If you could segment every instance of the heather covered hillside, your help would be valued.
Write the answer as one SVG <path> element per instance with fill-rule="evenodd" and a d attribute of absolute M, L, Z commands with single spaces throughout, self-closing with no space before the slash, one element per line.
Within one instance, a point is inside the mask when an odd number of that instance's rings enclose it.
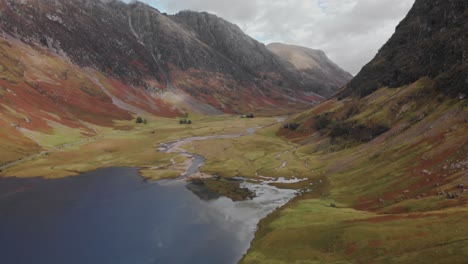
<path fill-rule="evenodd" d="M 466 53 L 468 49 L 465 41 L 468 22 L 467 3 L 461 0 L 445 1 L 417 0 L 408 15 L 398 26 L 394 35 L 367 66 L 333 98 L 286 121 L 276 134 L 297 144 L 293 151 L 295 174 L 310 179 L 309 184 L 301 186 L 304 194 L 263 221 L 251 248 L 241 263 L 460 263 L 465 263 L 468 256 L 467 224 L 468 210 L 467 202 L 468 164 L 468 86 Z"/>
<path fill-rule="evenodd" d="M 180 117 L 188 113 L 215 115 L 226 113 L 263 112 L 270 115 L 291 112 L 319 102 L 339 89 L 342 83 L 325 80 L 307 82 L 311 77 L 298 72 L 291 64 L 272 53 L 262 44 L 246 35 L 235 25 L 209 13 L 182 12 L 173 16 L 169 16 L 146 4 L 135 2 L 129 4 L 119 1 L 30 0 L 24 1 L 0 0 L 0 53 L 2 57 L 0 61 L 0 103 L 2 128 L 0 132 L 1 152 L 0 163 L 12 161 L 42 149 L 40 139 L 57 134 L 72 134 L 71 139 L 84 138 L 99 134 L 99 130 L 112 127 L 121 129 L 116 120 L 131 120 L 136 115 L 151 115 L 163 117 Z"/>

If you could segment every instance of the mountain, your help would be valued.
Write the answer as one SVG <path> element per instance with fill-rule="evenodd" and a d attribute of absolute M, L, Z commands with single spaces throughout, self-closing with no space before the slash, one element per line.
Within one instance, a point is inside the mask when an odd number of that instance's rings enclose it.
<path fill-rule="evenodd" d="M 138 2 L 127 4 L 120 1 L 82 0 L 0 0 L 0 120 L 1 162 L 14 160 L 42 149 L 35 142 L 40 134 L 52 135 L 58 131 L 76 132 L 86 136 L 96 135 L 96 126 L 115 126 L 115 120 L 129 120 L 135 115 L 154 115 L 166 117 L 184 116 L 186 112 L 210 114 L 256 112 L 270 109 L 278 113 L 290 112 L 321 101 L 333 92 L 323 92 L 322 86 L 340 88 L 336 84 L 303 82 L 304 74 L 296 70 L 291 64 L 272 53 L 262 44 L 243 33 L 239 27 L 211 14 L 186 11 L 173 15 L 167 15 L 148 5 Z"/>
<path fill-rule="evenodd" d="M 341 93 L 341 98 L 350 95 L 365 96 L 370 94 L 381 87 L 389 87 L 394 88 L 413 83 L 423 76 L 434 79 L 438 88 L 445 93 L 455 95 L 462 93 L 468 96 L 468 58 L 466 54 L 468 50 L 468 43 L 466 39 L 468 25 L 467 18 L 468 14 L 466 1 L 448 1 L 444 4 L 439 1 L 416 1 L 415 5 L 404 20 L 398 26 L 395 33 L 391 38 L 380 50 L 376 57 L 368 64 L 362 70 L 347 86 Z"/>
<path fill-rule="evenodd" d="M 277 131 L 277 135 L 298 144 L 288 155 L 296 158 L 291 166 L 296 178 L 304 178 L 300 196 L 291 203 L 268 217 L 262 222 L 250 249 L 241 263 L 454 263 L 465 263 L 468 256 L 466 249 L 468 245 L 466 237 L 468 209 L 468 98 L 467 57 L 468 47 L 466 41 L 468 22 L 467 0 L 416 0 L 406 18 L 398 25 L 394 34 L 370 63 L 333 98 L 287 120 Z"/>
<path fill-rule="evenodd" d="M 87 0 L 83 1 L 63 0 L 56 1 L 44 0 L 29 0 L 25 1 L 1 0 L 0 7 L 2 14 L 0 26 L 4 34 L 20 40 L 27 45 L 67 57 L 74 64 L 82 68 L 88 67 L 120 81 L 124 84 L 147 93 L 164 93 L 166 101 L 179 107 L 205 113 L 240 112 L 287 104 L 306 104 L 319 101 L 335 92 L 340 87 L 336 83 L 303 81 L 304 74 L 296 70 L 291 64 L 272 53 L 262 44 L 243 33 L 239 27 L 211 14 L 186 11 L 173 15 L 162 14 L 158 10 L 140 2 L 128 4 L 118 1 Z"/>
<path fill-rule="evenodd" d="M 304 79 L 308 80 L 311 85 L 322 87 L 322 93 L 331 96 L 336 92 L 336 87 L 341 87 L 352 79 L 352 75 L 341 68 L 330 60 L 323 51 L 293 45 L 289 45 L 281 43 L 272 43 L 266 46 L 271 51 L 283 59 L 291 63 L 302 74 Z"/>

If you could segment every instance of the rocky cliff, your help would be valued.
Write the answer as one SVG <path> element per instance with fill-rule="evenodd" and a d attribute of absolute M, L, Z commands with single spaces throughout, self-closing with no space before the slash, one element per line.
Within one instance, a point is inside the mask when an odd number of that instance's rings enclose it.
<path fill-rule="evenodd" d="M 424 76 L 435 79 L 438 89 L 448 94 L 456 95 L 460 93 L 467 95 L 468 91 L 468 19 L 468 2 L 457 0 L 436 0 L 432 1 L 416 1 L 414 6 L 403 21 L 397 26 L 395 34 L 391 38 L 379 51 L 375 58 L 368 64 L 361 71 L 347 86 L 340 94 L 342 98 L 350 95 L 365 96 L 382 87 L 399 87 L 414 82 Z"/>

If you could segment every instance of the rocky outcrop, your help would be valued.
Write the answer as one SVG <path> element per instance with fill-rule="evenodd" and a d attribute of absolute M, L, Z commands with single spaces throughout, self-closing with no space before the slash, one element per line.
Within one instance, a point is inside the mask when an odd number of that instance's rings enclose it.
<path fill-rule="evenodd" d="M 340 97 L 353 96 L 365 96 L 382 87 L 398 87 L 415 82 L 422 77 L 429 77 L 435 79 L 438 89 L 445 93 L 455 95 L 461 94 L 468 95 L 468 43 L 467 39 L 468 33 L 468 2 L 464 0 L 416 0 L 415 4 L 405 19 L 397 26 L 395 34 L 391 38 L 380 50 L 374 59 L 368 64 L 361 71 L 340 93 Z"/>

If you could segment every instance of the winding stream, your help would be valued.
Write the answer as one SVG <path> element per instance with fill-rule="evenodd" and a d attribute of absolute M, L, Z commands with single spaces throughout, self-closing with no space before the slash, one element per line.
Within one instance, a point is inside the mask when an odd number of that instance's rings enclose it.
<path fill-rule="evenodd" d="M 260 220 L 295 196 L 295 190 L 279 190 L 265 182 L 252 183 L 244 182 L 240 185 L 256 192 L 256 197 L 251 200 L 234 202 L 224 196 L 211 200 L 201 200 L 186 188 L 187 182 L 178 179 L 153 182 L 143 181 L 135 168 L 108 168 L 82 174 L 80 176 L 54 180 L 7 178 L 0 178 L 0 246 L 1 250 L 0 261 L 4 263 L 24 264 L 29 263 L 45 264 L 120 263 L 195 263 L 236 263 L 247 250 Z M 254 127 L 244 134 L 186 138 L 175 142 L 164 144 L 160 150 L 193 156 L 191 165 L 182 177 L 187 177 L 199 172 L 199 168 L 206 160 L 201 156 L 189 153 L 181 147 L 185 144 L 198 140 L 217 139 L 238 137 L 256 132 Z"/>

